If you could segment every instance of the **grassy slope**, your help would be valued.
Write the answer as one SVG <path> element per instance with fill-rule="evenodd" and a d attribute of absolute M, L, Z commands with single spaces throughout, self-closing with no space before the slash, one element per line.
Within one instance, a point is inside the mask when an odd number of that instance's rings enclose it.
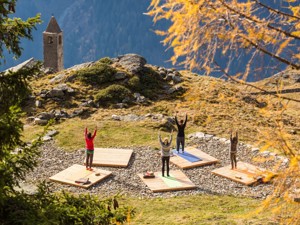
<path fill-rule="evenodd" d="M 194 196 L 185 196 L 169 198 L 165 199 L 161 198 L 149 199 L 131 199 L 127 200 L 129 204 L 136 208 L 136 215 L 132 220 L 130 224 L 153 224 L 157 225 L 164 224 L 183 224 L 187 225 L 196 224 L 202 225 L 207 224 L 231 225 L 238 224 L 249 224 L 256 225 L 261 224 L 268 225 L 275 224 L 272 220 L 273 214 L 268 212 L 263 213 L 258 216 L 252 214 L 260 203 L 258 200 L 243 198 L 236 198 L 232 196 L 222 196 L 200 195 Z"/>
<path fill-rule="evenodd" d="M 86 119 L 73 118 L 54 126 L 62 133 L 56 138 L 59 145 L 68 149 L 76 149 L 82 146 L 82 131 L 85 125 L 93 128 L 96 123 L 100 128 L 100 138 L 96 140 L 96 144 L 102 146 L 137 146 L 142 145 L 157 146 L 156 141 L 156 135 L 160 124 L 153 122 L 148 123 L 142 122 L 135 123 L 125 122 L 114 122 L 110 119 L 112 114 L 122 115 L 133 113 L 141 115 L 148 113 L 162 113 L 169 116 L 174 116 L 175 112 L 183 113 L 187 112 L 189 115 L 189 120 L 187 133 L 195 131 L 201 131 L 228 138 L 229 133 L 232 128 L 240 129 L 240 140 L 252 144 L 262 145 L 265 143 L 260 141 L 265 138 L 265 133 L 272 133 L 278 121 L 283 119 L 285 123 L 286 132 L 297 131 L 289 137 L 294 148 L 300 148 L 299 136 L 300 132 L 300 103 L 282 101 L 281 104 L 286 108 L 283 114 L 282 109 L 276 108 L 276 98 L 264 95 L 260 96 L 255 96 L 259 102 L 265 101 L 268 103 L 268 107 L 260 109 L 253 104 L 245 103 L 242 98 L 257 90 L 240 85 L 213 78 L 196 76 L 189 73 L 183 73 L 185 78 L 183 85 L 187 88 L 187 92 L 181 97 L 155 102 L 149 106 L 137 106 L 126 109 L 100 109 Z M 26 141 L 32 139 L 32 134 L 41 129 L 40 127 L 32 126 L 27 126 L 24 133 Z M 46 77 L 33 84 L 35 91 L 50 86 L 46 83 L 49 78 Z M 58 108 L 54 103 L 48 102 L 45 108 L 48 110 Z M 88 94 L 88 88 L 80 87 L 81 95 Z M 300 93 L 286 94 L 300 100 Z M 75 96 L 69 101 L 73 103 L 78 103 Z M 70 84 L 75 87 L 79 88 L 80 84 Z M 256 85 L 264 85 L 264 81 Z M 293 88 L 300 86 L 293 84 Z M 43 111 L 46 109 L 38 109 L 38 111 Z M 63 108 L 67 111 L 71 109 Z"/>

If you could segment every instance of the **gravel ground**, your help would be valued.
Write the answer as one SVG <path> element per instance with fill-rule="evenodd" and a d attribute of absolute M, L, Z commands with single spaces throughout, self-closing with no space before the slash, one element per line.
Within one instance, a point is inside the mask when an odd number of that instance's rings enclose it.
<path fill-rule="evenodd" d="M 211 170 L 230 164 L 228 153 L 229 145 L 228 141 L 216 137 L 208 139 L 193 139 L 188 142 L 189 145 L 195 145 L 205 152 L 219 159 L 221 163 L 207 166 L 184 170 L 185 173 L 198 188 L 191 190 L 156 193 L 152 193 L 136 174 L 142 173 L 148 170 L 157 171 L 161 171 L 161 164 L 159 151 L 145 147 L 133 147 L 134 153 L 127 168 L 98 167 L 103 169 L 112 171 L 113 175 L 88 189 L 79 188 L 54 182 L 51 188 L 53 191 L 66 190 L 75 193 L 92 193 L 107 196 L 119 193 L 125 194 L 130 196 L 149 197 L 169 197 L 183 195 L 191 195 L 201 193 L 241 196 L 247 196 L 257 198 L 264 198 L 272 192 L 273 188 L 272 184 L 260 184 L 252 186 L 245 186 L 232 181 L 212 174 Z M 26 181 L 23 186 L 31 187 L 38 181 L 46 180 L 51 176 L 74 164 L 82 164 L 85 157 L 84 149 L 73 152 L 67 152 L 55 146 L 54 142 L 51 141 L 46 143 L 42 146 L 42 153 L 38 166 L 33 172 L 28 174 Z M 252 159 L 258 154 L 251 150 L 251 147 L 240 143 L 239 148 L 238 158 L 246 162 L 250 162 L 263 168 L 271 168 L 275 165 L 276 157 L 263 163 L 252 162 Z M 170 164 L 170 169 L 180 169 L 174 165 Z"/>

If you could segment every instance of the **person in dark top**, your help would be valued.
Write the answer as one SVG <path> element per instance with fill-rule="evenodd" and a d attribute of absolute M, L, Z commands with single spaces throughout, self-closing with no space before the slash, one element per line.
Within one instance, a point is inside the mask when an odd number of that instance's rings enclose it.
<path fill-rule="evenodd" d="M 231 130 L 230 139 L 231 144 L 230 149 L 230 157 L 232 169 L 236 169 L 237 167 L 237 162 L 236 158 L 237 154 L 238 136 L 238 132 L 236 130 L 236 134 L 234 138 L 232 134 L 233 133 Z"/>
<path fill-rule="evenodd" d="M 177 139 L 176 143 L 177 151 L 179 154 L 180 143 L 182 147 L 182 153 L 184 153 L 185 137 L 184 129 L 185 129 L 187 121 L 187 115 L 186 113 L 185 121 L 181 120 L 180 120 L 179 124 L 177 118 L 177 112 L 175 116 L 175 120 L 178 130 Z"/>

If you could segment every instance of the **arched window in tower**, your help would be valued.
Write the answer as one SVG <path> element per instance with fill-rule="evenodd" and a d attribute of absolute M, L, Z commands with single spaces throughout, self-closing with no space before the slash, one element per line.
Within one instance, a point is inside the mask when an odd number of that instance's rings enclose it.
<path fill-rule="evenodd" d="M 62 43 L 62 36 L 60 34 L 59 39 L 59 45 L 63 44 Z"/>
<path fill-rule="evenodd" d="M 48 37 L 48 44 L 52 44 L 53 42 L 53 37 L 49 36 Z"/>

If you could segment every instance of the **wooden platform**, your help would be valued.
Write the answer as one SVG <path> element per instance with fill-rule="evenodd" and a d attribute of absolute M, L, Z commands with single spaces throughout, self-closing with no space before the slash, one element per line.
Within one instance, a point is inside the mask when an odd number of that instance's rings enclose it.
<path fill-rule="evenodd" d="M 177 166 L 183 169 L 185 169 L 203 166 L 213 164 L 219 162 L 219 160 L 194 147 L 189 146 L 185 148 L 185 151 L 203 160 L 195 162 L 191 162 L 179 156 L 175 155 L 170 158 L 170 161 Z"/>
<path fill-rule="evenodd" d="M 170 177 L 164 176 L 166 177 L 161 177 L 161 172 L 155 172 L 155 178 L 146 178 L 148 179 L 143 178 L 143 174 L 138 174 L 138 175 L 147 186 L 154 192 L 163 192 L 170 191 L 185 190 L 197 188 L 196 187 L 190 180 L 182 171 L 178 170 L 172 171 L 174 170 L 170 171 Z"/>
<path fill-rule="evenodd" d="M 71 185 L 84 188 L 88 188 L 93 185 L 99 182 L 112 174 L 112 172 L 104 170 L 94 168 L 94 171 L 92 171 L 86 170 L 86 167 L 82 165 L 75 164 L 70 167 L 49 178 L 52 181 L 59 182 L 65 184 Z M 89 178 L 90 183 L 85 185 L 75 183 L 75 180 L 77 180 L 81 178 Z M 97 173 L 100 173 L 100 176 L 96 176 Z"/>
<path fill-rule="evenodd" d="M 231 169 L 231 165 L 230 165 L 220 168 L 213 170 L 212 173 L 232 180 L 245 185 L 250 185 L 257 182 L 259 179 L 263 179 L 269 171 L 244 162 L 237 162 L 237 169 L 233 170 Z"/>
<path fill-rule="evenodd" d="M 94 151 L 93 166 L 98 166 L 117 167 L 127 167 L 129 163 L 133 150 L 129 149 L 124 149 L 106 148 L 95 148 Z"/>

